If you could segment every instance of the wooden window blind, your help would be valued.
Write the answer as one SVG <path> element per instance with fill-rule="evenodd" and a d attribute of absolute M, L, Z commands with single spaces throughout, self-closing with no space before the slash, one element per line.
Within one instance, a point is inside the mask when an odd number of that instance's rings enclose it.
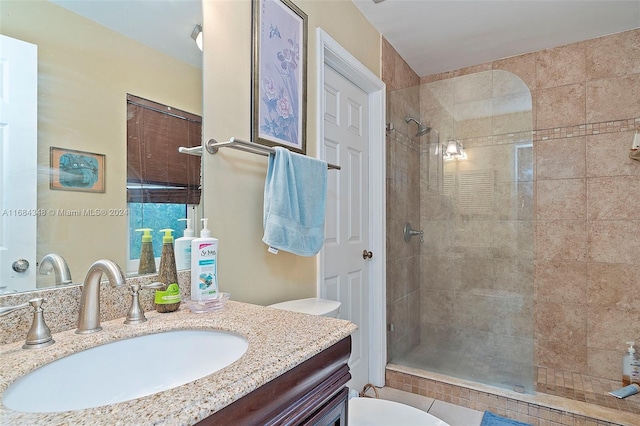
<path fill-rule="evenodd" d="M 201 157 L 178 153 L 178 147 L 193 147 L 201 145 L 201 134 L 202 120 L 200 116 L 128 94 L 127 101 L 127 202 L 191 204 L 199 204 L 201 195 Z"/>

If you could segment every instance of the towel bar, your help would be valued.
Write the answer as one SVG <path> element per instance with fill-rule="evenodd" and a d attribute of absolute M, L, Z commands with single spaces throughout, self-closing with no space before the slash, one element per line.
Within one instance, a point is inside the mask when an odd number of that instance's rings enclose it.
<path fill-rule="evenodd" d="M 249 142 L 232 137 L 228 141 L 218 142 L 214 139 L 208 140 L 205 144 L 206 151 L 212 154 L 216 154 L 220 148 L 229 148 L 260 155 L 267 156 L 271 153 L 275 152 L 274 148 L 267 146 L 258 144 L 253 142 Z M 194 155 L 201 155 L 202 151 L 202 147 L 188 148 L 180 147 L 178 152 Z M 327 163 L 329 169 L 341 170 L 340 166 L 329 163 Z"/>

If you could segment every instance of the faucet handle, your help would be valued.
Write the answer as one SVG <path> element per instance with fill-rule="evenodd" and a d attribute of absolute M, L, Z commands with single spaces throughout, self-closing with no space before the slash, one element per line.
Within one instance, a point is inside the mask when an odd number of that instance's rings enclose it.
<path fill-rule="evenodd" d="M 25 349 L 32 349 L 43 348 L 51 345 L 55 342 L 52 337 L 51 332 L 44 319 L 42 305 L 46 300 L 43 298 L 34 298 L 25 303 L 16 306 L 0 308 L 0 316 L 3 316 L 15 311 L 31 306 L 34 308 L 33 315 L 33 321 L 27 335 L 26 341 L 22 348 Z"/>
<path fill-rule="evenodd" d="M 140 304 L 139 297 L 139 291 L 142 289 L 157 289 L 161 288 L 165 285 L 160 282 L 154 282 L 147 284 L 131 284 L 130 286 L 131 294 L 132 298 L 131 305 L 127 314 L 124 324 L 138 324 L 147 321 L 147 319 L 144 314 L 144 310 Z"/>
<path fill-rule="evenodd" d="M 30 349 L 43 348 L 51 345 L 55 342 L 52 337 L 50 329 L 45 323 L 42 306 L 46 299 L 42 298 L 34 298 L 29 301 L 29 303 L 34 309 L 33 321 L 30 329 L 27 334 L 27 338 L 25 344 L 22 348 L 25 349 Z"/>

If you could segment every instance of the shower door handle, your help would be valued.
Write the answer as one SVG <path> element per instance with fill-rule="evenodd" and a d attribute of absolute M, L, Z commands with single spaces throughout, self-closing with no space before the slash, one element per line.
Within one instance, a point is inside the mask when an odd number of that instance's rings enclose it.
<path fill-rule="evenodd" d="M 373 257 L 373 253 L 372 252 L 365 249 L 363 252 L 363 259 L 368 260 L 366 259 L 371 259 Z"/>

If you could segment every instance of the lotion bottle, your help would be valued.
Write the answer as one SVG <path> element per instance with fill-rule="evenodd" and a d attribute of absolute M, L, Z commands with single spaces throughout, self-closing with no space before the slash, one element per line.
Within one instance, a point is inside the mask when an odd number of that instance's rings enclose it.
<path fill-rule="evenodd" d="M 634 346 L 635 342 L 631 341 L 626 342 L 629 346 L 628 350 L 628 354 L 623 357 L 623 368 L 622 383 L 624 387 L 632 383 L 640 383 L 640 362 L 637 358 L 635 352 L 636 352 Z"/>
<path fill-rule="evenodd" d="M 163 287 L 155 291 L 155 303 L 156 311 L 160 313 L 173 312 L 179 309 L 181 299 L 177 276 L 174 249 L 174 239 L 172 235 L 173 229 L 163 229 L 159 232 L 164 232 L 163 243 L 158 275 L 158 281 L 162 283 Z"/>
<path fill-rule="evenodd" d="M 186 221 L 186 227 L 184 231 L 183 237 L 175 239 L 175 248 L 176 266 L 177 270 L 191 269 L 191 243 L 195 238 L 194 231 L 192 227 L 192 218 L 182 218 L 177 221 Z"/>
<path fill-rule="evenodd" d="M 147 274 L 156 274 L 156 269 L 155 258 L 152 243 L 152 237 L 151 233 L 152 229 L 148 228 L 142 228 L 134 230 L 138 232 L 143 232 L 140 257 L 139 261 L 138 274 L 142 275 Z"/>
<path fill-rule="evenodd" d="M 191 300 L 198 301 L 202 301 L 218 297 L 217 259 L 218 249 L 218 239 L 211 237 L 211 231 L 207 228 L 208 218 L 202 218 L 203 226 L 199 238 L 192 239 L 191 246 Z"/>

